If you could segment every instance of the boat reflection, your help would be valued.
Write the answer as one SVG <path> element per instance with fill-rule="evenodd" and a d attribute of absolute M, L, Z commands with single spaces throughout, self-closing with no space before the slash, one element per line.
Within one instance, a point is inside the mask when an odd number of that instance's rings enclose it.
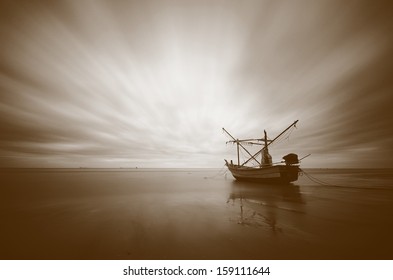
<path fill-rule="evenodd" d="M 298 185 L 288 184 L 290 185 L 261 185 L 257 183 L 238 181 L 233 181 L 231 188 L 231 192 L 229 197 L 227 203 L 232 206 L 239 209 L 236 223 L 244 226 L 261 227 L 269 229 L 275 234 L 282 232 L 286 227 L 290 227 L 291 219 L 298 214 L 302 215 L 305 212 L 304 207 L 305 203 L 301 195 Z"/>

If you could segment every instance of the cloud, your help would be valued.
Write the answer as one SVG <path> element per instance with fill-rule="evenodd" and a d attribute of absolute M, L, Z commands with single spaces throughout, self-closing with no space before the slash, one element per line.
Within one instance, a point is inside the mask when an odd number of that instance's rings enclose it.
<path fill-rule="evenodd" d="M 288 141 L 281 143 L 273 153 L 277 160 L 286 152 L 295 151 L 301 154 L 313 153 L 312 166 L 383 167 L 393 162 L 384 155 L 392 151 L 391 131 L 392 119 L 390 111 L 392 83 L 390 76 L 393 69 L 389 62 L 392 55 L 392 40 L 389 35 L 393 20 L 388 8 L 379 4 L 369 7 L 365 1 L 354 4 L 331 1 L 307 2 L 273 2 L 247 1 L 243 3 L 190 1 L 101 1 L 21 1 L 16 4 L 9 2 L 1 4 L 0 37 L 2 44 L 0 51 L 0 166 L 100 166 L 111 167 L 142 166 L 189 167 L 220 166 L 234 151 L 225 145 L 226 137 L 220 132 L 223 126 L 238 137 L 257 137 L 266 129 L 272 137 L 295 120 L 300 118 L 299 127 Z"/>

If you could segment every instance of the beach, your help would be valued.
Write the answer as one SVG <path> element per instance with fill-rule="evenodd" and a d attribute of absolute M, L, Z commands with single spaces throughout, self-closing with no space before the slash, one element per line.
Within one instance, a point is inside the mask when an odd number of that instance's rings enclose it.
<path fill-rule="evenodd" d="M 81 260 L 160 259 L 194 259 L 199 260 L 226 259 L 393 259 L 393 218 L 393 169 L 306 169 L 298 181 L 288 185 L 265 185 L 236 181 L 226 169 L 80 169 L 1 169 L 0 206 L 1 231 L 0 236 L 0 259 Z"/>

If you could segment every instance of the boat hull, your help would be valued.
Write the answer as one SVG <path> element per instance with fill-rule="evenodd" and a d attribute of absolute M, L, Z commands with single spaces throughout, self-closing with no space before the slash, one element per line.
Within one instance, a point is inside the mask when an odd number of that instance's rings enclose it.
<path fill-rule="evenodd" d="M 293 182 L 298 179 L 299 170 L 299 166 L 295 165 L 276 165 L 274 166 L 257 168 L 247 167 L 228 164 L 228 168 L 232 174 L 235 179 L 245 181 L 251 181 L 265 183 L 276 183 L 283 184 Z"/>

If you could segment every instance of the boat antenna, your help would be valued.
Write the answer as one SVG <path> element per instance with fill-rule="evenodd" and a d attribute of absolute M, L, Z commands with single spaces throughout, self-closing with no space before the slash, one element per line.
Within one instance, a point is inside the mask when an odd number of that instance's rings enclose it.
<path fill-rule="evenodd" d="M 312 154 L 309 154 L 299 159 L 299 161 L 300 161 L 306 158 Z"/>

